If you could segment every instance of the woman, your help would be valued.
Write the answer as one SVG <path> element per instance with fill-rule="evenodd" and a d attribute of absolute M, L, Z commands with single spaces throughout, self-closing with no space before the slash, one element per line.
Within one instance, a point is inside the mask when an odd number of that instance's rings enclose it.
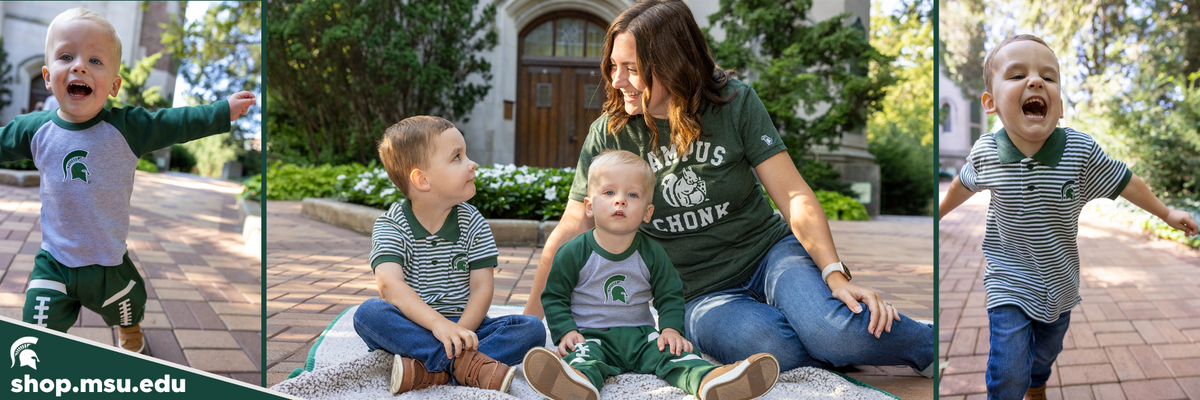
<path fill-rule="evenodd" d="M 935 357 L 933 328 L 903 316 L 873 292 L 850 283 L 851 273 L 840 263 L 823 210 L 790 159 L 760 99 L 748 85 L 730 78 L 731 73 L 716 67 L 699 27 L 687 6 L 680 1 L 654 0 L 637 3 L 620 15 L 608 30 L 601 70 L 609 91 L 604 115 L 593 124 L 580 155 L 578 170 L 562 220 L 546 241 L 525 313 L 542 317 L 540 298 L 558 246 L 592 227 L 593 221 L 584 217 L 583 199 L 586 195 L 586 175 L 592 158 L 609 149 L 629 150 L 646 158 L 656 173 L 653 220 L 639 228 L 663 245 L 683 280 L 686 300 L 685 335 L 697 348 L 727 364 L 766 351 L 778 357 L 782 371 L 804 366 L 831 367 L 850 365 L 908 365 L 932 377 Z M 757 181 L 777 203 L 782 217 L 774 214 Z"/>

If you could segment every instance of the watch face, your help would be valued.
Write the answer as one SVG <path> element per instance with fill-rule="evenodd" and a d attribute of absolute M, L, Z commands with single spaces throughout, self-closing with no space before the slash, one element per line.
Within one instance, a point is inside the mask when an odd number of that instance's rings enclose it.
<path fill-rule="evenodd" d="M 852 280 L 852 276 L 850 272 L 850 270 L 843 261 L 842 266 L 842 270 L 846 276 L 848 280 Z"/>

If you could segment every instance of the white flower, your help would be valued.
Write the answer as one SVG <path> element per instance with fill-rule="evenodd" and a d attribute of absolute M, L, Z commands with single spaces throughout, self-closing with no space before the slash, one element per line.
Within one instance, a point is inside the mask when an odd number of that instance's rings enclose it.
<path fill-rule="evenodd" d="M 336 179 L 341 180 L 345 179 L 347 175 L 341 174 L 339 175 L 338 175 Z"/>
<path fill-rule="evenodd" d="M 491 189 L 495 190 L 500 188 L 501 184 L 500 182 L 493 182 L 488 185 Z"/>
<path fill-rule="evenodd" d="M 553 176 L 549 178 L 549 179 L 551 183 L 557 183 L 562 180 L 562 177 L 560 176 Z"/>
<path fill-rule="evenodd" d="M 379 168 L 380 169 L 376 169 L 375 174 L 377 178 L 383 179 L 387 179 L 388 175 L 385 169 Z"/>
<path fill-rule="evenodd" d="M 557 200 L 557 194 L 555 189 L 553 188 L 547 188 L 545 191 L 545 196 L 546 200 L 551 201 L 553 201 Z"/>
<path fill-rule="evenodd" d="M 387 196 L 392 194 L 395 193 L 395 188 L 389 188 L 382 190 L 380 193 L 381 196 Z"/>

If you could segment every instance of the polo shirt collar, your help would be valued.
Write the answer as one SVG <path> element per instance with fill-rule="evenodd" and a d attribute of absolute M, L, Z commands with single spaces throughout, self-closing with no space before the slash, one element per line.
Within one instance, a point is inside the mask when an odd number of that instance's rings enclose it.
<path fill-rule="evenodd" d="M 1060 161 L 1065 150 L 1066 135 L 1064 129 L 1060 128 L 1056 128 L 1047 139 L 1037 153 L 1030 157 L 1042 164 L 1055 168 Z M 1004 164 L 1019 161 L 1027 158 L 1012 142 L 1005 130 L 1002 127 L 995 135 L 998 148 L 998 153 L 999 163 Z"/>
<path fill-rule="evenodd" d="M 460 233 L 457 221 L 457 214 L 459 210 L 459 205 L 455 205 L 451 210 L 439 231 L 435 235 L 449 242 L 457 242 L 460 236 Z M 420 239 L 432 236 L 418 220 L 412 210 L 411 202 L 407 199 L 402 199 L 400 205 L 404 215 L 412 231 L 415 238 Z"/>

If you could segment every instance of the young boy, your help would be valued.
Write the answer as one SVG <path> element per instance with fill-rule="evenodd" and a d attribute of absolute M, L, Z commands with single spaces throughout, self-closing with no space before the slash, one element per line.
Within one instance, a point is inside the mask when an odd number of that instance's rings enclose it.
<path fill-rule="evenodd" d="M 23 310 L 23 321 L 64 332 L 76 321 L 81 305 L 98 313 L 108 325 L 119 325 L 119 345 L 129 351 L 142 352 L 144 344 L 140 327 L 147 295 L 144 282 L 128 255 L 126 244 L 135 167 L 140 156 L 163 147 L 229 131 L 231 122 L 245 113 L 256 97 L 243 91 L 212 105 L 164 109 L 152 114 L 141 108 L 103 109 L 107 98 L 118 94 L 121 43 L 112 25 L 99 14 L 80 7 L 60 13 L 49 26 L 45 45 L 46 65 L 41 69 L 48 90 L 52 91 L 59 105 L 57 109 L 19 116 L 0 131 L 0 161 L 32 159 L 40 172 L 42 245 L 35 257 Z"/>
<path fill-rule="evenodd" d="M 1121 162 L 1108 158 L 1090 136 L 1070 129 L 1055 127 L 1063 114 L 1058 63 L 1052 50 L 1038 36 L 1020 35 L 1004 39 L 985 59 L 985 89 L 981 102 L 986 113 L 997 113 L 1005 128 L 979 138 L 941 204 L 939 218 L 963 203 L 977 191 L 992 189 L 983 247 L 987 263 L 984 280 L 987 296 L 991 347 L 986 374 L 988 399 L 1045 399 L 1045 386 L 1067 330 L 1071 309 L 1082 300 L 1078 294 L 1080 261 L 1076 241 L 1079 214 L 1087 201 L 1103 197 L 1114 199 L 1119 195 L 1190 235 L 1197 235 L 1197 225 L 1186 212 L 1169 209 L 1152 194 L 1146 184 Z"/>
<path fill-rule="evenodd" d="M 466 157 L 464 136 L 448 121 L 439 117 L 416 116 L 401 121 L 387 129 L 379 145 L 379 154 L 390 179 L 408 199 L 394 204 L 377 220 L 372 233 L 371 263 L 381 297 L 365 301 L 354 315 L 355 329 L 371 351 L 381 348 L 395 355 L 389 391 L 394 394 L 449 382 L 452 374 L 458 384 L 506 392 L 516 370 L 511 368 L 529 348 L 545 343 L 545 328 L 537 317 L 518 315 L 486 318 L 493 291 L 493 269 L 497 264 L 498 252 L 488 224 L 476 208 L 466 203 L 475 193 L 475 163 Z"/>
<path fill-rule="evenodd" d="M 593 159 L 588 176 L 588 197 L 584 198 L 585 216 L 595 219 L 595 228 L 569 241 L 559 249 L 541 298 L 552 337 L 559 344 L 557 353 L 544 347 L 536 347 L 525 355 L 523 369 L 526 379 L 537 392 L 552 399 L 597 400 L 605 377 L 627 372 L 652 373 L 700 399 L 749 399 L 763 395 L 772 389 L 779 374 L 779 363 L 771 354 L 760 353 L 731 365 L 716 366 L 700 358 L 683 335 L 684 300 L 681 280 L 662 247 L 638 231 L 640 224 L 651 220 L 654 178 L 651 168 L 643 159 L 628 151 L 608 151 Z M 651 299 L 659 313 L 659 332 L 649 308 Z"/>

